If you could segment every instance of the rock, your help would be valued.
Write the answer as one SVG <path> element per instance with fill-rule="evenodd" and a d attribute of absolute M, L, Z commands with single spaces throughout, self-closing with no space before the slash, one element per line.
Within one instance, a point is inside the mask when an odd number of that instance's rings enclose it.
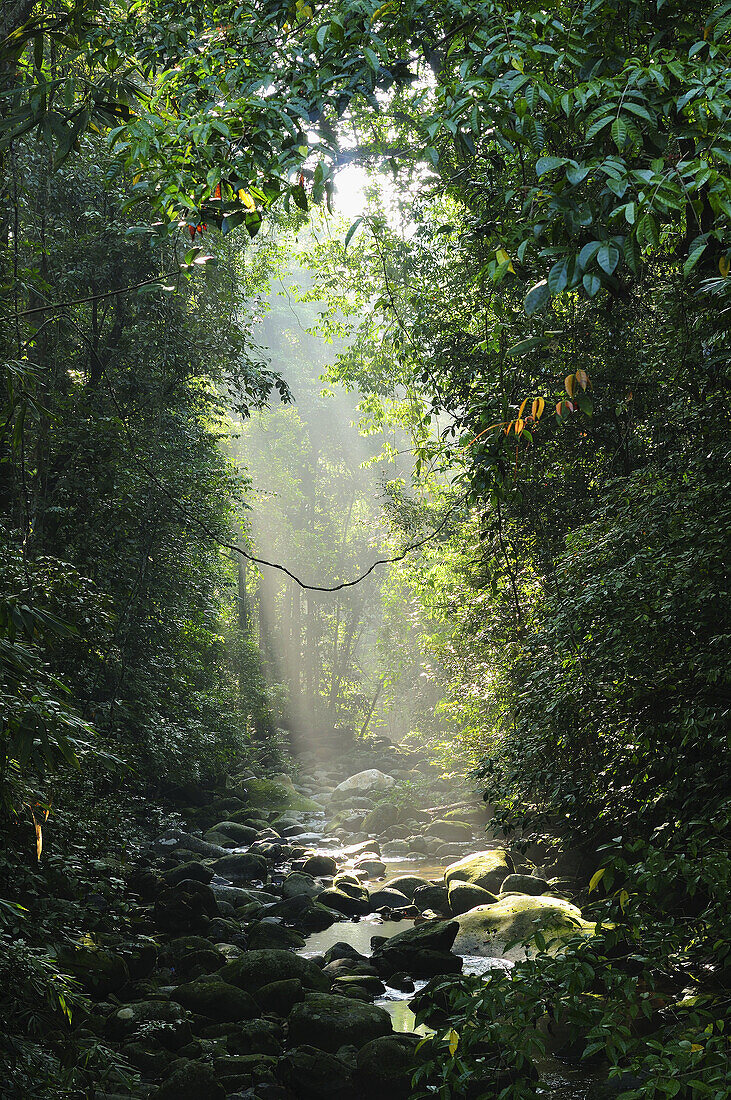
<path fill-rule="evenodd" d="M 500 893 L 516 893 L 537 896 L 548 892 L 551 888 L 548 882 L 541 878 L 536 876 L 525 874 L 511 874 L 505 878 L 500 887 Z"/>
<path fill-rule="evenodd" d="M 327 1051 L 335 1051 L 344 1046 L 355 1046 L 357 1050 L 370 1040 L 391 1033 L 392 1028 L 390 1015 L 382 1008 L 341 996 L 313 993 L 306 996 L 304 1001 L 294 1006 L 289 1018 L 289 1040 L 295 1044 L 308 1044 Z"/>
<path fill-rule="evenodd" d="M 305 938 L 301 933 L 277 923 L 267 920 L 248 926 L 248 940 L 250 949 L 278 949 L 282 948 L 299 949 L 305 947 Z"/>
<path fill-rule="evenodd" d="M 395 890 L 406 896 L 410 901 L 413 900 L 416 890 L 423 887 L 433 885 L 429 880 L 420 876 L 410 875 L 403 875 L 388 881 L 385 885 L 385 889 Z"/>
<path fill-rule="evenodd" d="M 382 802 L 376 805 L 365 818 L 363 822 L 363 827 L 364 831 L 378 834 L 399 822 L 402 815 L 402 810 L 393 803 Z"/>
<path fill-rule="evenodd" d="M 384 985 L 377 973 L 362 972 L 357 969 L 350 973 L 342 973 L 335 976 L 332 987 L 332 993 L 346 996 L 363 994 L 363 999 L 372 1000 L 384 994 L 386 990 Z M 347 965 L 347 960 L 341 960 L 340 964 L 333 965 Z"/>
<path fill-rule="evenodd" d="M 215 858 L 226 854 L 226 850 L 218 845 L 210 843 L 181 830 L 177 830 L 172 839 L 172 847 L 177 848 L 182 848 L 188 851 L 206 858 Z M 164 847 L 165 843 L 164 837 L 160 844 Z"/>
<path fill-rule="evenodd" d="M 331 795 L 333 800 L 338 800 L 367 791 L 382 791 L 387 790 L 394 786 L 396 781 L 393 776 L 385 774 L 377 769 L 373 768 L 356 773 L 336 786 Z"/>
<path fill-rule="evenodd" d="M 212 883 L 211 888 L 217 900 L 227 902 L 236 908 L 254 904 L 262 906 L 275 903 L 280 900 L 277 896 L 262 890 L 249 890 L 245 888 Z"/>
<path fill-rule="evenodd" d="M 282 886 L 282 895 L 286 898 L 301 895 L 311 898 L 316 897 L 321 891 L 323 887 L 316 883 L 312 875 L 302 872 L 291 872 L 284 880 Z"/>
<path fill-rule="evenodd" d="M 343 848 L 342 853 L 345 858 L 352 859 L 356 862 L 358 862 L 359 857 L 372 854 L 376 856 L 380 854 L 380 847 L 378 841 L 374 839 L 369 839 L 365 841 Z"/>
<path fill-rule="evenodd" d="M 453 949 L 463 955 L 481 955 L 491 957 L 503 957 L 515 960 L 525 958 L 527 951 L 520 945 L 526 941 L 535 951 L 534 936 L 539 929 L 547 945 L 552 939 L 560 942 L 548 948 L 554 954 L 568 938 L 578 933 L 588 937 L 594 933 L 595 925 L 583 920 L 580 909 L 568 901 L 546 896 L 512 895 L 490 905 L 480 906 L 463 914 L 458 919 L 459 929 Z M 507 949 L 506 945 L 516 941 L 515 946 Z"/>
<path fill-rule="evenodd" d="M 455 879 L 479 886 L 493 893 L 497 892 L 506 876 L 513 871 L 512 859 L 507 851 L 502 847 L 470 855 L 448 866 L 444 873 L 445 882 L 447 886 Z"/>
<path fill-rule="evenodd" d="M 309 813 L 320 813 L 323 807 L 318 803 L 296 792 L 290 785 L 275 782 L 271 780 L 263 779 L 247 778 L 243 784 L 251 806 L 282 810 L 289 809 Z"/>
<path fill-rule="evenodd" d="M 370 908 L 372 912 L 385 907 L 397 909 L 407 907 L 410 903 L 406 895 L 397 890 L 387 887 L 370 892 Z"/>
<path fill-rule="evenodd" d="M 337 863 L 333 856 L 322 854 L 316 854 L 308 857 L 305 862 L 301 870 L 306 874 L 312 876 L 330 876 L 335 874 L 337 870 Z"/>
<path fill-rule="evenodd" d="M 339 889 L 330 888 L 323 891 L 318 898 L 318 903 L 346 916 L 367 915 L 370 911 L 370 903 L 367 897 L 353 897 Z"/>
<path fill-rule="evenodd" d="M 450 949 L 459 930 L 457 921 L 428 921 L 378 943 L 372 954 L 372 961 L 381 975 L 387 977 L 393 973 L 404 971 L 412 977 L 428 978 L 437 974 L 461 972 L 462 959 L 451 953 Z"/>
<path fill-rule="evenodd" d="M 329 909 L 316 903 L 314 903 L 298 916 L 298 926 L 304 932 L 308 934 L 314 932 L 323 931 L 332 926 L 337 920 L 337 915 L 334 910 Z"/>
<path fill-rule="evenodd" d="M 414 893 L 413 898 L 414 903 L 423 914 L 426 910 L 431 910 L 448 914 L 450 911 L 449 907 L 448 892 L 446 886 L 429 884 L 429 885 L 419 887 Z"/>
<path fill-rule="evenodd" d="M 345 959 L 360 963 L 368 963 L 368 958 L 351 945 L 343 941 L 337 941 L 326 950 L 324 955 L 325 963 L 328 965 L 334 961 Z"/>
<path fill-rule="evenodd" d="M 185 879 L 175 885 L 164 889 L 155 900 L 154 911 L 154 921 L 161 930 L 173 933 L 182 933 L 199 928 L 204 928 L 209 918 L 218 916 L 218 909 L 216 899 L 211 887 L 195 880 Z"/>
<path fill-rule="evenodd" d="M 346 1062 L 332 1054 L 309 1045 L 304 1045 L 285 1054 L 278 1064 L 278 1075 L 284 1084 L 293 1090 L 294 1095 L 311 1100 L 348 1100 L 352 1095 L 352 1078 L 350 1068 Z"/>
<path fill-rule="evenodd" d="M 373 1039 L 362 1047 L 358 1053 L 356 1061 L 356 1072 L 359 1080 L 365 1088 L 367 1095 L 379 1100 L 384 1097 L 395 1100 L 411 1096 L 411 1078 L 416 1067 L 414 1048 L 419 1040 L 418 1036 L 404 1035 L 392 1035 Z"/>
<path fill-rule="evenodd" d="M 256 1000 L 263 1012 L 282 1017 L 287 1017 L 295 1005 L 303 1000 L 305 995 L 302 983 L 299 979 L 295 978 L 270 983 L 261 987 L 256 994 Z"/>
<path fill-rule="evenodd" d="M 362 858 L 357 861 L 356 867 L 358 871 L 362 872 L 371 878 L 381 878 L 385 876 L 386 872 L 386 866 L 381 860 L 373 858 Z"/>
<path fill-rule="evenodd" d="M 242 846 L 250 844 L 256 839 L 258 831 L 255 827 L 234 821 L 223 821 L 213 827 L 216 832 L 236 842 L 237 844 Z"/>
<path fill-rule="evenodd" d="M 190 1062 L 175 1069 L 171 1075 L 153 1094 L 155 1100 L 214 1100 L 225 1100 L 226 1090 L 219 1080 L 213 1067 L 203 1062 Z"/>
<path fill-rule="evenodd" d="M 144 1029 L 146 1035 L 154 1034 L 157 1028 L 162 1038 L 173 1039 L 172 1049 L 181 1046 L 192 1038 L 190 1027 L 186 1014 L 179 1003 L 161 1000 L 143 1000 L 117 1008 L 106 1020 L 105 1031 L 110 1038 L 118 1041 L 130 1038 L 140 1029 Z"/>
<path fill-rule="evenodd" d="M 178 987 L 170 997 L 197 1015 L 205 1016 L 218 1022 L 235 1022 L 252 1019 L 258 1016 L 258 1008 L 251 996 L 236 986 L 215 978 L 202 978 Z"/>
<path fill-rule="evenodd" d="M 263 986 L 273 982 L 296 978 L 300 980 L 306 990 L 326 991 L 329 987 L 328 980 L 317 966 L 310 960 L 285 950 L 255 950 L 247 953 L 225 965 L 219 973 L 221 980 L 231 983 L 248 992 L 254 994 Z"/>
<path fill-rule="evenodd" d="M 102 997 L 119 990 L 128 982 L 130 976 L 127 964 L 121 954 L 99 947 L 77 945 L 72 947 L 63 947 L 58 952 L 58 960 L 61 968 L 68 971 L 77 979 L 87 992 Z"/>
<path fill-rule="evenodd" d="M 283 1040 L 281 1023 L 270 1020 L 256 1019 L 238 1026 L 233 1032 L 227 1035 L 226 1044 L 230 1053 L 242 1055 L 261 1053 L 273 1055 L 279 1053 Z"/>
<path fill-rule="evenodd" d="M 224 958 L 220 951 L 208 940 L 199 936 L 184 936 L 172 940 L 166 946 L 162 954 L 162 960 L 176 971 L 184 975 L 206 973 L 218 970 L 223 964 Z"/>
<path fill-rule="evenodd" d="M 234 884 L 243 882 L 260 881 L 265 881 L 267 877 L 268 867 L 266 859 L 262 856 L 251 852 L 231 854 L 218 859 L 213 864 L 216 873 L 231 880 Z"/>
<path fill-rule="evenodd" d="M 448 902 L 452 915 L 457 916 L 481 905 L 489 905 L 494 903 L 498 900 L 495 895 L 479 886 L 453 879 L 448 888 Z"/>
<path fill-rule="evenodd" d="M 130 977 L 134 980 L 138 980 L 148 977 L 152 972 L 157 964 L 158 958 L 158 944 L 150 938 L 140 937 L 137 941 L 120 945 L 118 953 L 126 963 Z"/>
<path fill-rule="evenodd" d="M 256 1090 L 255 1096 L 260 1097 L 259 1088 L 264 1087 L 265 1082 L 273 1082 L 277 1059 L 270 1056 L 256 1054 L 252 1055 L 235 1056 L 229 1055 L 215 1057 L 213 1063 L 214 1070 L 229 1095 L 235 1092 L 241 1095 L 240 1089 L 247 1089 L 251 1087 Z"/>
<path fill-rule="evenodd" d="M 467 842 L 471 840 L 472 836 L 472 829 L 470 825 L 464 822 L 449 820 L 436 820 L 427 826 L 425 831 L 429 834 L 445 841 L 462 842 Z"/>
<path fill-rule="evenodd" d="M 208 884 L 213 877 L 213 872 L 210 868 L 199 862 L 195 861 L 187 861 L 166 872 L 163 877 L 166 884 L 172 886 L 186 879 Z"/>

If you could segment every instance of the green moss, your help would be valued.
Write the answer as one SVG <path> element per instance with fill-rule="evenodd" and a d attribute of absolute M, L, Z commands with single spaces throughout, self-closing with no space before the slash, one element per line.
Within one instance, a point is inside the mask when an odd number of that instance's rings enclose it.
<path fill-rule="evenodd" d="M 315 813 L 322 811 L 322 806 L 316 802 L 296 792 L 291 786 L 265 779 L 247 779 L 245 786 L 250 805 L 257 808 L 285 810 L 292 810 Z"/>

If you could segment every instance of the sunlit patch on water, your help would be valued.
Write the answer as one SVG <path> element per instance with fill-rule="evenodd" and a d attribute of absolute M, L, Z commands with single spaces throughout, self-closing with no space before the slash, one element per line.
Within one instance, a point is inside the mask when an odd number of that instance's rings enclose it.
<path fill-rule="evenodd" d="M 338 921 L 326 930 L 308 936 L 306 946 L 300 953 L 307 956 L 323 954 L 336 943 L 347 943 L 364 955 L 371 956 L 371 937 L 377 935 L 389 937 L 414 926 L 412 920 L 392 921 L 380 921 L 375 915 L 362 918 L 358 922 L 346 921 Z"/>

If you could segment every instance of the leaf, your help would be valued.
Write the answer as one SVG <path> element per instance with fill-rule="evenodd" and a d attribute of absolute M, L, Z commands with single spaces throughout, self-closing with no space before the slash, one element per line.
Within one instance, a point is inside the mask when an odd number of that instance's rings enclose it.
<path fill-rule="evenodd" d="M 564 383 L 567 394 L 568 393 L 569 397 L 573 397 L 575 391 L 576 385 L 576 376 L 573 374 L 566 377 Z"/>
<path fill-rule="evenodd" d="M 307 212 L 308 208 L 308 203 L 306 193 L 304 187 L 300 182 L 291 189 L 292 197 L 298 208 L 304 212 Z"/>
<path fill-rule="evenodd" d="M 533 419 L 537 422 L 542 415 L 545 408 L 545 401 L 541 396 L 533 401 L 532 406 L 532 413 Z"/>
<path fill-rule="evenodd" d="M 599 883 L 605 874 L 606 868 L 602 868 L 597 871 L 593 875 L 590 880 L 589 887 L 589 893 L 596 889 Z"/>
<path fill-rule="evenodd" d="M 613 123 L 611 129 L 612 138 L 620 151 L 624 149 L 629 139 L 629 131 L 626 122 L 621 118 L 616 118 Z"/>
<path fill-rule="evenodd" d="M 731 269 L 731 259 L 727 256 L 723 256 L 719 259 L 719 263 L 718 265 L 720 274 L 724 279 L 728 276 Z"/>
<path fill-rule="evenodd" d="M 696 239 L 691 245 L 688 256 L 685 261 L 683 271 L 686 276 L 691 272 L 701 257 L 707 245 L 707 241 L 705 237 L 701 237 Z"/>
<path fill-rule="evenodd" d="M 593 274 L 584 274 L 582 281 L 583 285 L 589 297 L 593 297 L 597 294 L 601 287 L 601 281 L 597 275 Z"/>
<path fill-rule="evenodd" d="M 551 171 L 563 166 L 568 163 L 567 158 L 563 157 L 548 156 L 538 158 L 535 168 L 536 174 L 538 178 Z"/>
<path fill-rule="evenodd" d="M 459 1034 L 453 1029 L 451 1029 L 448 1036 L 449 1040 L 449 1051 L 451 1056 L 454 1057 L 459 1044 Z"/>
<path fill-rule="evenodd" d="M 525 422 L 523 418 L 519 417 L 515 422 L 515 435 L 517 436 L 521 434 L 525 426 Z"/>
<path fill-rule="evenodd" d="M 583 370 L 578 370 L 575 376 L 579 384 L 584 392 L 587 388 L 588 382 L 589 381 L 587 372 Z"/>
<path fill-rule="evenodd" d="M 610 242 L 602 244 L 597 253 L 597 261 L 600 267 L 609 275 L 613 273 L 619 263 L 620 253 L 616 245 Z"/>
<path fill-rule="evenodd" d="M 525 298 L 524 306 L 526 314 L 529 316 L 545 308 L 551 296 L 547 280 L 543 279 L 532 287 L 528 292 Z"/>
<path fill-rule="evenodd" d="M 248 210 L 254 211 L 256 208 L 256 204 L 252 196 L 244 189 L 239 189 L 237 193 L 238 198 Z"/>
<path fill-rule="evenodd" d="M 507 263 L 509 272 L 515 273 L 515 269 L 508 253 L 503 247 L 496 250 L 496 257 L 499 264 Z"/>
<path fill-rule="evenodd" d="M 578 261 L 579 267 L 583 270 L 585 270 L 597 254 L 601 246 L 601 242 L 597 241 L 593 241 L 583 246 L 579 254 Z"/>
<path fill-rule="evenodd" d="M 343 250 L 346 251 L 351 240 L 363 220 L 363 216 L 360 216 L 352 223 L 348 230 L 344 241 Z"/>
<path fill-rule="evenodd" d="M 566 175 L 570 184 L 577 185 L 583 181 L 588 176 L 591 171 L 591 168 L 575 164 L 567 166 Z"/>
<path fill-rule="evenodd" d="M 568 258 L 563 258 L 555 263 L 551 269 L 548 276 L 548 285 L 552 295 L 558 295 L 565 289 L 568 283 L 569 269 L 569 262 Z"/>
<path fill-rule="evenodd" d="M 523 415 L 524 410 L 527 404 L 530 399 L 526 398 L 527 399 L 524 399 L 521 405 L 519 411 L 518 416 L 520 419 Z"/>

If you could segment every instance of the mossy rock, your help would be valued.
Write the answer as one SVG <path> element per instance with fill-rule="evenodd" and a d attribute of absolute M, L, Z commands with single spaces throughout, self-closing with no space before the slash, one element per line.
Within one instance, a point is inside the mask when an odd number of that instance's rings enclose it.
<path fill-rule="evenodd" d="M 228 982 L 254 995 L 263 986 L 273 982 L 295 978 L 300 980 L 306 989 L 321 991 L 329 989 L 328 979 L 316 965 L 308 959 L 285 950 L 253 950 L 226 964 L 219 973 L 221 980 Z"/>
<path fill-rule="evenodd" d="M 463 881 L 483 888 L 497 894 L 503 881 L 514 869 L 512 860 L 508 852 L 502 848 L 497 848 L 470 855 L 448 866 L 444 872 L 445 883 L 449 886 L 453 880 Z"/>
<path fill-rule="evenodd" d="M 307 1044 L 333 1053 L 344 1046 L 354 1046 L 357 1050 L 370 1040 L 392 1032 L 391 1016 L 380 1007 L 337 995 L 313 993 L 307 995 L 304 1001 L 294 1006 L 289 1018 L 289 1038 L 294 1045 Z"/>
<path fill-rule="evenodd" d="M 278 1075 L 283 1083 L 294 1091 L 294 1095 L 310 1100 L 349 1100 L 352 1095 L 352 1083 L 351 1069 L 345 1061 L 335 1055 L 308 1045 L 303 1045 L 286 1053 L 280 1061 L 278 1068 Z"/>
<path fill-rule="evenodd" d="M 214 978 L 204 978 L 180 986 L 172 993 L 172 999 L 197 1015 L 203 1016 L 221 1023 L 252 1019 L 258 1016 L 258 1008 L 250 995 L 238 987 Z"/>
<path fill-rule="evenodd" d="M 291 786 L 266 779 L 247 779 L 244 784 L 250 805 L 259 808 L 264 808 L 270 810 L 296 810 L 302 812 L 308 812 L 317 813 L 322 811 L 322 806 L 313 800 L 297 793 Z"/>
<path fill-rule="evenodd" d="M 511 874 L 505 878 L 500 888 L 500 893 L 517 893 L 535 896 L 539 896 L 550 891 L 550 887 L 548 882 L 540 877 L 526 874 Z"/>
<path fill-rule="evenodd" d="M 61 968 L 71 973 L 88 992 L 100 996 L 105 996 L 122 988 L 129 980 L 130 975 L 125 960 L 121 955 L 99 947 L 78 945 L 74 947 L 62 948 L 57 955 Z"/>
<path fill-rule="evenodd" d="M 211 1100 L 225 1100 L 226 1090 L 213 1067 L 203 1062 L 189 1062 L 175 1069 L 171 1075 L 153 1094 L 154 1100 Z"/>
<path fill-rule="evenodd" d="M 455 917 L 481 905 L 487 905 L 494 904 L 498 899 L 493 893 L 473 884 L 453 879 L 448 888 L 448 901 L 451 912 Z"/>
<path fill-rule="evenodd" d="M 594 934 L 595 925 L 583 919 L 580 909 L 568 901 L 550 896 L 510 895 L 490 905 L 479 906 L 458 917 L 459 930 L 453 949 L 463 955 L 478 955 L 518 960 L 526 957 L 525 943 L 532 952 L 540 949 L 535 940 L 536 932 L 540 933 L 550 953 L 554 954 L 561 950 L 566 941 L 577 934 L 587 937 Z"/>
<path fill-rule="evenodd" d="M 386 1096 L 394 1099 L 411 1095 L 411 1079 L 416 1066 L 415 1047 L 419 1040 L 418 1036 L 402 1035 L 382 1036 L 372 1040 L 360 1049 L 357 1056 L 356 1067 L 357 1076 L 369 1097 L 380 1098 Z"/>
<path fill-rule="evenodd" d="M 261 987 L 256 994 L 256 1000 L 263 1012 L 284 1018 L 288 1016 L 295 1004 L 301 1002 L 305 996 L 302 983 L 299 979 L 295 978 L 273 982 Z"/>

